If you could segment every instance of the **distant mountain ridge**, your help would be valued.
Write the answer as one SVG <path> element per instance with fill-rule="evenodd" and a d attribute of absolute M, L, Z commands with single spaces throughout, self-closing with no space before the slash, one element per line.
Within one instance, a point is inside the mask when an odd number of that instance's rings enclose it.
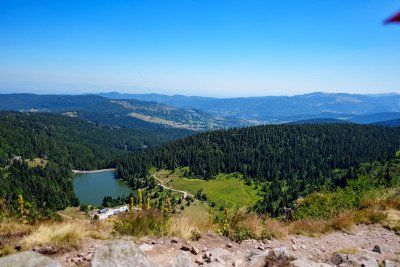
<path fill-rule="evenodd" d="M 389 121 L 400 119 L 400 95 L 396 94 L 364 95 L 338 94 L 315 93 L 290 97 L 286 96 L 274 96 L 224 99 L 205 97 L 170 96 L 153 94 L 137 95 L 136 94 L 107 93 L 78 95 L 47 95 L 25 94 L 0 94 L 0 110 L 6 110 L 61 113 L 68 116 L 75 116 L 98 124 L 157 131 L 163 135 L 166 131 L 173 135 L 180 136 L 199 131 L 241 127 L 261 124 L 302 123 L 343 123 L 348 122 L 362 124 L 377 124 L 381 122 L 392 126 L 397 124 Z"/>
<path fill-rule="evenodd" d="M 172 96 L 156 94 L 120 94 L 116 92 L 98 94 L 102 96 L 116 99 L 121 98 L 149 101 L 153 101 L 181 108 L 195 108 L 214 115 L 226 117 L 235 117 L 259 123 L 274 123 L 321 118 L 351 119 L 358 116 L 376 113 L 395 113 L 400 112 L 400 95 L 395 93 L 370 95 L 366 94 L 326 93 L 319 92 L 301 95 L 289 96 L 240 97 L 238 98 L 219 98 L 176 95 Z"/>
<path fill-rule="evenodd" d="M 219 116 L 211 115 L 205 112 L 195 109 L 184 109 L 154 102 L 129 99 L 111 99 L 96 95 L 47 95 L 25 94 L 2 94 L 0 97 L 0 110 L 32 111 L 35 112 L 54 112 L 63 113 L 69 116 L 77 116 L 96 123 L 116 126 L 121 127 L 153 129 L 159 129 L 167 127 L 194 131 L 198 131 L 243 126 L 251 124 L 241 119 L 231 118 L 224 118 Z"/>

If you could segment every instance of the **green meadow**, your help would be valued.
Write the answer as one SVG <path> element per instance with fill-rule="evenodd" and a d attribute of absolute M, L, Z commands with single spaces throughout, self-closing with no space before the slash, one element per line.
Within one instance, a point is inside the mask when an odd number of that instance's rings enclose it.
<path fill-rule="evenodd" d="M 212 203 L 213 202 L 219 207 L 232 208 L 246 206 L 252 206 L 262 197 L 258 194 L 259 190 L 255 188 L 255 184 L 246 185 L 240 174 L 220 174 L 216 176 L 211 180 L 205 180 L 183 177 L 180 169 L 173 172 L 165 170 L 161 170 L 155 174 L 158 179 L 162 180 L 164 184 L 174 189 L 186 191 L 193 195 L 201 188 L 206 195 L 208 202 Z"/>

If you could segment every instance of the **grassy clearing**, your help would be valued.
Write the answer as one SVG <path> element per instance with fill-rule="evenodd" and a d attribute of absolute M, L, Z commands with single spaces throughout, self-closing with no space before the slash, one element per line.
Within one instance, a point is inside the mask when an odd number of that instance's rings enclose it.
<path fill-rule="evenodd" d="M 195 195 L 198 190 L 202 189 L 206 195 L 209 202 L 214 202 L 218 207 L 233 208 L 237 208 L 245 206 L 250 207 L 254 205 L 262 197 L 258 195 L 259 190 L 255 188 L 255 184 L 246 185 L 241 175 L 235 174 L 219 174 L 212 180 L 206 180 L 187 178 L 182 176 L 181 172 L 177 171 L 173 172 L 163 170 L 156 173 L 156 177 L 164 182 L 168 186 L 175 189 L 186 191 L 194 195 Z"/>
<path fill-rule="evenodd" d="M 25 160 L 30 168 L 41 167 L 43 168 L 46 167 L 48 161 L 44 159 L 40 158 L 35 158 L 31 160 L 29 159 L 27 159 Z"/>

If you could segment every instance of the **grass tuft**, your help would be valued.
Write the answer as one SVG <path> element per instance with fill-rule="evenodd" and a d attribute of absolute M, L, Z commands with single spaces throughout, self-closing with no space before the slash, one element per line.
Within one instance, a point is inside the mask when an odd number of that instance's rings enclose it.
<path fill-rule="evenodd" d="M 253 212 L 250 212 L 244 208 L 241 208 L 234 211 L 228 211 L 223 218 L 217 218 L 219 221 L 219 226 L 217 232 L 230 238 L 235 241 L 240 242 L 246 239 L 270 239 L 285 236 L 285 229 L 282 224 L 275 220 L 272 220 L 264 216 L 261 216 Z"/>
<path fill-rule="evenodd" d="M 36 246 L 44 247 L 45 246 L 52 246 L 61 249 L 74 249 L 79 248 L 84 237 L 86 232 L 82 223 L 76 222 L 65 222 L 61 223 L 46 224 L 42 225 L 31 234 L 23 239 L 23 246 L 28 249 L 30 249 Z"/>

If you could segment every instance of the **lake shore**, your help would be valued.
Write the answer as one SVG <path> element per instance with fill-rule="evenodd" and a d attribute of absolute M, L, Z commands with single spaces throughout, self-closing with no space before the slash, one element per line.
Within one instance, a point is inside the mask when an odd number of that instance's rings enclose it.
<path fill-rule="evenodd" d="M 73 170 L 71 171 L 75 174 L 86 174 L 95 173 L 108 172 L 117 170 L 114 168 L 109 168 L 107 169 L 102 169 L 89 171 L 81 170 Z"/>

